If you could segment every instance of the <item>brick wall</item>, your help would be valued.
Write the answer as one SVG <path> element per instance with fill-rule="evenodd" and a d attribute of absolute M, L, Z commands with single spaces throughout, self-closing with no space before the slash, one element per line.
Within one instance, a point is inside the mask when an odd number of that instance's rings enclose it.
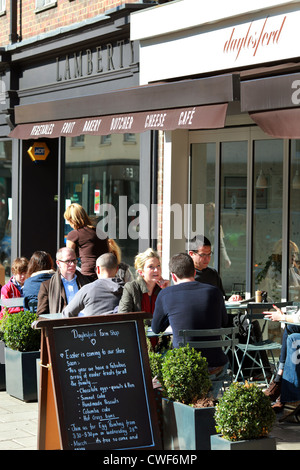
<path fill-rule="evenodd" d="M 92 18 L 118 6 L 131 3 L 140 3 L 135 0 L 56 0 L 56 7 L 48 7 L 45 9 L 36 10 L 36 0 L 16 0 L 18 7 L 18 33 L 23 40 L 54 30 L 58 28 L 82 21 L 89 18 Z M 2 47 L 9 44 L 10 24 L 10 1 L 6 0 L 6 12 L 0 18 L 0 46 Z M 20 11 L 20 4 L 21 6 L 21 14 Z"/>

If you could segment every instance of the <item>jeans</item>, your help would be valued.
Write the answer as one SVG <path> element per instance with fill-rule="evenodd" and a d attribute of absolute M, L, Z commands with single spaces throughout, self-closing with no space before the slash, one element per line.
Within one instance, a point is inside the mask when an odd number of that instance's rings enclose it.
<path fill-rule="evenodd" d="M 287 335 L 287 342 L 286 340 L 287 348 L 286 360 L 285 362 L 281 388 L 281 403 L 300 401 L 300 333 L 292 333 Z"/>
<path fill-rule="evenodd" d="M 214 399 L 215 398 L 216 399 L 223 385 L 223 381 L 227 375 L 227 370 L 230 366 L 228 361 L 228 363 L 224 365 L 222 371 L 217 374 L 211 374 L 209 378 L 212 382 L 212 387 L 210 391 Z"/>

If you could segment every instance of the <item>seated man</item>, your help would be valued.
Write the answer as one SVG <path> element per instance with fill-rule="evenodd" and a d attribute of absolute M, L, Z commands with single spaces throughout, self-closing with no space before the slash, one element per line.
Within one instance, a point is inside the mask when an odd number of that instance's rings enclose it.
<path fill-rule="evenodd" d="M 124 283 L 119 278 L 115 277 L 118 270 L 118 263 L 116 257 L 111 253 L 106 253 L 97 258 L 96 267 L 98 279 L 82 287 L 72 300 L 63 311 L 63 316 L 68 317 L 78 316 L 81 311 L 83 316 L 100 315 L 114 313 L 117 309 L 123 290 Z"/>
<path fill-rule="evenodd" d="M 61 313 L 66 306 L 82 286 L 90 282 L 90 281 L 87 277 L 82 275 L 80 271 L 76 269 L 77 263 L 76 255 L 73 249 L 65 247 L 61 247 L 56 254 L 56 263 L 58 268 L 54 275 L 49 279 L 41 283 L 38 295 L 38 299 L 37 314 L 40 315 L 52 313 Z"/>
<path fill-rule="evenodd" d="M 167 287 L 160 292 L 156 300 L 155 308 L 151 325 L 153 332 L 157 334 L 164 331 L 170 325 L 173 332 L 173 347 L 178 347 L 179 342 L 178 331 L 186 329 L 213 329 L 227 326 L 228 318 L 222 294 L 220 290 L 214 286 L 195 281 L 195 270 L 192 258 L 187 253 L 181 253 L 176 255 L 171 258 L 169 268 L 175 285 Z M 229 361 L 222 348 L 212 348 L 201 351 L 203 356 L 207 358 L 208 366 L 211 373 L 220 372 Z"/>
<path fill-rule="evenodd" d="M 212 250 L 210 241 L 203 235 L 195 236 L 190 242 L 189 249 L 189 254 L 193 260 L 196 272 L 195 276 L 195 280 L 204 283 L 210 284 L 219 288 L 225 297 L 225 292 L 223 286 L 222 281 L 217 271 L 213 268 L 209 267 L 210 257 L 211 259 Z"/>

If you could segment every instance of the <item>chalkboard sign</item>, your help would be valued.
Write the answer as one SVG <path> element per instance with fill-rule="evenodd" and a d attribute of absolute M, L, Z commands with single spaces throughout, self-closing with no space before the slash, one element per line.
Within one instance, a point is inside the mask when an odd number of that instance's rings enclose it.
<path fill-rule="evenodd" d="M 80 317 L 76 319 L 65 319 L 61 325 L 57 320 L 46 334 L 48 346 L 56 398 L 59 414 L 59 424 L 63 449 L 88 450 L 138 449 L 157 448 L 157 424 L 153 404 L 151 381 L 149 387 L 149 369 L 145 365 L 145 347 L 144 328 L 139 323 L 143 321 L 112 321 L 113 318 L 121 317 L 126 319 L 129 314 L 94 317 Z M 41 323 L 47 326 L 47 321 Z"/>

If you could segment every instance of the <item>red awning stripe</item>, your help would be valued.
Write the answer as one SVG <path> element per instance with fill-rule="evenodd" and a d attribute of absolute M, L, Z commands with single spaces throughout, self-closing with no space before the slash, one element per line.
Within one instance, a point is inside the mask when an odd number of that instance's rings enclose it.
<path fill-rule="evenodd" d="M 140 133 L 149 130 L 200 129 L 207 129 L 224 128 L 228 103 L 212 105 L 181 108 L 144 112 L 104 116 L 100 116 L 92 118 L 85 118 L 26 124 L 20 124 L 10 133 L 9 137 L 21 139 L 54 138 L 63 136 L 68 137 L 73 137 L 85 134 L 96 135 L 105 135 L 117 133 Z"/>

